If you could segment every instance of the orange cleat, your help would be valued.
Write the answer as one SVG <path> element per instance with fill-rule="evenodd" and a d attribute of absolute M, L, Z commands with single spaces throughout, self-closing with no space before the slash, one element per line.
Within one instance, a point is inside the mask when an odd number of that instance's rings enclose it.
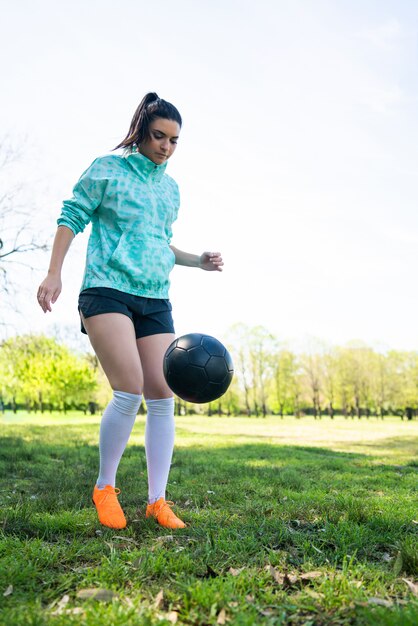
<path fill-rule="evenodd" d="M 92 499 L 96 507 L 99 520 L 102 524 L 110 528 L 121 529 L 126 527 L 126 519 L 122 509 L 118 501 L 117 496 L 120 492 L 120 490 L 115 488 L 110 485 L 106 485 L 104 489 L 99 489 L 96 485 L 94 488 Z"/>
<path fill-rule="evenodd" d="M 161 497 L 154 503 L 147 505 L 146 513 L 146 517 L 154 517 L 161 526 L 172 529 L 181 528 L 185 528 L 186 524 L 176 516 L 170 507 L 175 503 L 168 501 Z"/>

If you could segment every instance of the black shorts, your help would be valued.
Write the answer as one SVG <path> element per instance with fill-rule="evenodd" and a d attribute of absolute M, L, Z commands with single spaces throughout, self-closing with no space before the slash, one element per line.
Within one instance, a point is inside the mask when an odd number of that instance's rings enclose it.
<path fill-rule="evenodd" d="M 82 312 L 85 319 L 97 315 L 114 312 L 126 315 L 132 320 L 137 338 L 163 333 L 175 333 L 172 316 L 172 307 L 169 299 L 160 299 L 148 298 L 129 294 L 110 288 L 97 287 L 84 290 L 79 294 L 78 310 Z M 82 322 L 81 323 L 81 332 L 87 334 Z"/>

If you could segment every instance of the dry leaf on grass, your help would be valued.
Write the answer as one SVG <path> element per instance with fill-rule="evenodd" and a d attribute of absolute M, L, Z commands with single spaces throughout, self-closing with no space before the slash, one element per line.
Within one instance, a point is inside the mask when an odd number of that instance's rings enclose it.
<path fill-rule="evenodd" d="M 217 624 L 220 625 L 225 625 L 226 621 L 226 614 L 225 609 L 221 609 L 218 615 L 217 620 Z"/>
<path fill-rule="evenodd" d="M 154 603 L 154 608 L 158 609 L 159 608 L 161 607 L 164 601 L 164 593 L 162 589 L 161 589 L 155 598 Z"/>
<path fill-rule="evenodd" d="M 282 573 L 270 565 L 265 568 L 278 584 L 282 585 L 285 587 L 290 587 L 300 583 L 305 585 L 316 579 L 323 577 L 323 572 L 319 571 L 312 571 L 300 574 L 300 575 L 293 574 L 286 572 Z"/>
<path fill-rule="evenodd" d="M 359 581 L 353 580 L 348 582 L 350 584 L 357 588 L 361 588 L 363 585 L 363 581 Z"/>
<path fill-rule="evenodd" d="M 3 596 L 6 597 L 12 594 L 13 592 L 13 585 L 9 585 L 5 591 L 4 590 Z"/>
<path fill-rule="evenodd" d="M 277 583 L 284 586 L 288 587 L 293 585 L 297 582 L 298 578 L 297 576 L 286 573 L 288 572 L 282 573 L 280 572 L 270 565 L 265 568 Z"/>
<path fill-rule="evenodd" d="M 81 607 L 75 607 L 73 608 L 72 608 L 64 610 L 64 614 L 69 615 L 80 615 L 85 613 L 84 609 Z"/>
<path fill-rule="evenodd" d="M 245 568 L 244 567 L 240 568 L 234 568 L 230 567 L 228 571 L 228 573 L 229 573 L 234 576 L 238 576 Z"/>
<path fill-rule="evenodd" d="M 59 615 L 63 613 L 65 608 L 68 603 L 70 599 L 69 595 L 66 594 L 59 600 L 54 611 L 53 611 L 52 615 Z M 54 604 L 50 607 L 53 608 Z"/>
<path fill-rule="evenodd" d="M 82 600 L 93 599 L 99 601 L 105 602 L 109 602 L 114 599 L 118 599 L 119 597 L 117 593 L 111 590 L 102 588 L 85 588 L 87 589 L 82 589 L 77 592 L 77 598 Z"/>
<path fill-rule="evenodd" d="M 167 535 L 163 536 L 160 536 L 155 539 L 155 542 L 162 543 L 174 541 L 174 536 L 172 535 Z"/>
<path fill-rule="evenodd" d="M 170 611 L 165 617 L 170 623 L 175 624 L 177 623 L 178 617 L 178 612 L 176 611 Z"/>
<path fill-rule="evenodd" d="M 405 582 L 412 593 L 413 595 L 418 596 L 418 584 L 417 584 L 410 580 L 403 578 L 402 577 L 402 581 Z"/>
<path fill-rule="evenodd" d="M 300 580 L 303 582 L 308 582 L 322 577 L 323 576 L 323 572 L 319 571 L 309 571 L 311 572 L 307 572 L 300 575 Z"/>
<path fill-rule="evenodd" d="M 387 607 L 387 608 L 393 606 L 393 605 L 392 601 L 381 598 L 376 597 L 372 597 L 367 600 L 367 603 L 370 604 Z"/>

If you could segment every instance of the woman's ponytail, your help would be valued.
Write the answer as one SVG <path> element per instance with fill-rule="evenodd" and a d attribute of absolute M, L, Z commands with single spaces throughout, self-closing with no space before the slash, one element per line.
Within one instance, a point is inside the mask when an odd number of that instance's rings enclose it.
<path fill-rule="evenodd" d="M 136 110 L 132 119 L 128 133 L 124 139 L 113 149 L 124 148 L 131 151 L 149 137 L 149 125 L 155 118 L 162 118 L 176 121 L 181 127 L 182 121 L 180 114 L 174 105 L 164 100 L 160 99 L 157 93 L 153 92 L 149 92 L 144 96 Z"/>

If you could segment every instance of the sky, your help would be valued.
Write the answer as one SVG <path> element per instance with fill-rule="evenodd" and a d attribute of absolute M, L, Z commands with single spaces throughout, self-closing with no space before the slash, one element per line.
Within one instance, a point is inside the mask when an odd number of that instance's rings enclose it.
<path fill-rule="evenodd" d="M 231 326 L 237 322 L 266 328 L 284 342 L 299 346 L 313 337 L 335 346 L 357 339 L 382 349 L 418 350 L 416 269 L 418 260 L 417 166 L 418 162 L 418 2 L 406 0 L 161 0 L 156 4 L 141 0 L 61 0 L 0 0 L 0 73 L 3 90 L 0 102 L 0 132 L 19 152 L 13 176 L 21 185 L 39 237 L 52 241 L 63 199 L 68 198 L 79 176 L 97 156 L 108 153 L 125 135 L 135 109 L 146 91 L 154 91 L 177 106 L 184 122 L 178 147 L 166 170 L 180 185 L 182 203 L 178 221 L 174 225 L 173 245 L 190 252 L 221 250 L 226 266 L 221 274 L 176 266 L 171 275 L 171 297 L 177 334 L 200 331 L 225 339 Z M 44 315 L 36 303 L 35 294 L 48 266 L 48 253 L 35 258 L 36 273 L 17 265 L 12 271 L 18 290 L 13 307 L 2 297 L 3 316 L 11 325 L 2 332 L 47 332 L 60 327 L 78 333 L 77 297 L 82 277 L 88 229 L 73 241 L 63 269 L 63 291 L 52 312 Z"/>

